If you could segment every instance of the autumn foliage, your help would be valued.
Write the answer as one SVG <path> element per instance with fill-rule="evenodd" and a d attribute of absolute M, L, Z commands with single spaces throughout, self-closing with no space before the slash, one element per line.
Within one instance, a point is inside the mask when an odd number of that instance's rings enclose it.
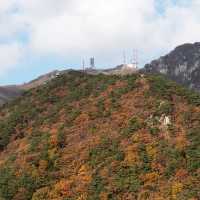
<path fill-rule="evenodd" d="M 200 196 L 200 99 L 198 94 L 191 92 L 160 76 L 143 76 L 139 74 L 123 76 L 89 75 L 79 72 L 72 71 L 56 78 L 44 85 L 26 92 L 22 97 L 2 107 L 0 113 L 0 200 L 198 200 Z M 162 124 L 164 116 L 171 120 L 169 124 Z"/>

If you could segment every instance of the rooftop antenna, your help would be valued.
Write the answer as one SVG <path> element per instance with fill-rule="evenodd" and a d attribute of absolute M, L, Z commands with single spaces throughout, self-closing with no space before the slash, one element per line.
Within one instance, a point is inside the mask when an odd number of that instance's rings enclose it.
<path fill-rule="evenodd" d="M 133 60 L 132 61 L 136 68 L 138 68 L 138 50 L 136 49 L 134 50 L 133 51 Z"/>
<path fill-rule="evenodd" d="M 127 52 L 123 51 L 123 64 L 126 65 L 126 53 Z"/>

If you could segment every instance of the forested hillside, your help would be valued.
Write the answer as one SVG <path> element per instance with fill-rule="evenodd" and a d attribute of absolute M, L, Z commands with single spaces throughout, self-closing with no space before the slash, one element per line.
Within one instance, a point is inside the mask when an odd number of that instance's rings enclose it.
<path fill-rule="evenodd" d="M 0 110 L 0 200 L 141 200 L 200 200 L 200 96 L 160 76 L 156 76 L 138 74 L 123 76 L 89 75 L 74 71 L 61 75 L 42 86 L 29 90 L 20 98 L 3 106 Z"/>

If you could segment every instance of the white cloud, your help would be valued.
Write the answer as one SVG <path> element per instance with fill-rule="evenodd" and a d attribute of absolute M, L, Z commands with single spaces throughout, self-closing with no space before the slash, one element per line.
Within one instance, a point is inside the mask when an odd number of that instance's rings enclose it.
<path fill-rule="evenodd" d="M 4 44 L 0 45 L 0 75 L 3 75 L 10 70 L 13 69 L 16 64 L 17 63 L 21 61 L 19 60 L 23 57 L 22 56 L 23 49 L 20 44 L 16 43 L 11 43 L 13 44 Z"/>
<path fill-rule="evenodd" d="M 136 46 L 140 46 L 142 41 L 147 33 L 146 32 L 148 25 L 154 18 L 156 13 L 153 0 L 137 0 L 133 2 L 132 0 L 86 0 L 84 1 L 77 0 L 66 3 L 68 1 L 62 1 L 62 9 L 60 8 L 57 14 L 54 13 L 46 18 L 46 16 L 36 23 L 33 23 L 31 35 L 31 47 L 38 53 L 54 53 L 60 55 L 66 55 L 71 56 L 75 54 L 80 55 L 84 54 L 89 55 L 93 54 L 98 56 L 107 54 L 107 56 L 117 49 L 120 52 L 127 48 L 133 48 Z M 50 11 L 52 6 L 50 4 Z M 101 59 L 104 59 L 103 55 Z"/>
<path fill-rule="evenodd" d="M 16 44 L 15 37 L 17 33 L 26 31 L 29 36 L 29 41 L 22 45 L 31 50 L 33 55 L 43 56 L 50 55 L 78 59 L 83 55 L 88 56 L 93 55 L 97 57 L 101 60 L 101 64 L 118 64 L 121 60 L 121 52 L 125 49 L 131 50 L 133 48 L 138 48 L 140 53 L 141 62 L 144 63 L 167 52 L 177 45 L 187 42 L 194 42 L 199 40 L 200 30 L 200 4 L 199 0 L 176 0 L 176 4 L 174 0 L 83 0 L 8 0 L 1 0 L 0 9 L 0 41 L 4 38 L 10 38 L 13 42 L 8 43 L 6 48 L 13 49 L 14 58 L 20 57 L 23 52 Z M 1 67 L 6 62 L 1 55 L 0 60 Z M 5 69 L 13 64 L 8 61 L 9 64 L 5 64 Z M 0 49 L 6 47 L 0 44 Z M 158 8 L 163 11 L 158 12 Z"/>
<path fill-rule="evenodd" d="M 139 49 L 142 53 L 142 60 L 148 61 L 152 56 L 158 56 L 160 52 L 166 52 L 180 43 L 198 41 L 198 35 L 200 34 L 199 25 L 200 21 L 199 14 L 200 8 L 198 0 L 188 1 L 179 1 L 175 4 L 169 0 L 165 2 L 164 9 L 165 12 L 162 16 L 156 9 L 156 0 L 87 0 L 83 1 L 79 0 L 69 1 L 61 0 L 55 7 L 55 1 L 51 0 L 46 9 L 45 14 L 38 12 L 41 19 L 36 23 L 32 23 L 32 28 L 30 45 L 38 54 L 52 54 L 73 56 L 76 55 L 95 55 L 103 60 L 107 57 L 107 61 L 110 54 L 112 56 L 113 52 L 118 52 L 115 58 L 119 62 L 117 58 L 123 49 L 131 49 L 135 47 Z M 34 9 L 31 11 L 34 20 Z M 109 59 L 114 60 L 114 58 Z"/>

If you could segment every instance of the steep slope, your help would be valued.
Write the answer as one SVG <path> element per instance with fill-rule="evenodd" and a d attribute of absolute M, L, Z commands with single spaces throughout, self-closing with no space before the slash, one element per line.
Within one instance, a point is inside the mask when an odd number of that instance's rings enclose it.
<path fill-rule="evenodd" d="M 60 74 L 62 73 L 66 73 L 69 71 L 60 71 L 56 70 L 49 73 L 42 75 L 39 77 L 27 83 L 19 85 L 15 85 L 5 86 L 0 87 L 0 105 L 2 105 L 22 95 L 24 91 L 40 86 L 47 83 L 51 80 L 55 78 Z"/>
<path fill-rule="evenodd" d="M 200 162 L 199 158 L 200 146 L 200 96 L 185 89 L 159 76 L 144 76 L 139 74 L 124 76 L 89 75 L 72 71 L 61 75 L 44 85 L 26 92 L 24 96 L 3 107 L 0 112 L 0 199 L 5 200 L 103 200 L 132 200 L 136 199 L 165 200 L 177 199 L 184 200 L 198 200 L 200 196 Z"/>
<path fill-rule="evenodd" d="M 159 73 L 164 74 L 171 79 L 179 83 L 195 90 L 200 91 L 200 43 L 196 43 L 192 44 L 186 44 L 179 46 L 174 50 L 167 55 L 162 57 L 157 60 L 152 61 L 150 64 L 145 65 L 145 70 L 146 72 L 155 73 Z"/>

